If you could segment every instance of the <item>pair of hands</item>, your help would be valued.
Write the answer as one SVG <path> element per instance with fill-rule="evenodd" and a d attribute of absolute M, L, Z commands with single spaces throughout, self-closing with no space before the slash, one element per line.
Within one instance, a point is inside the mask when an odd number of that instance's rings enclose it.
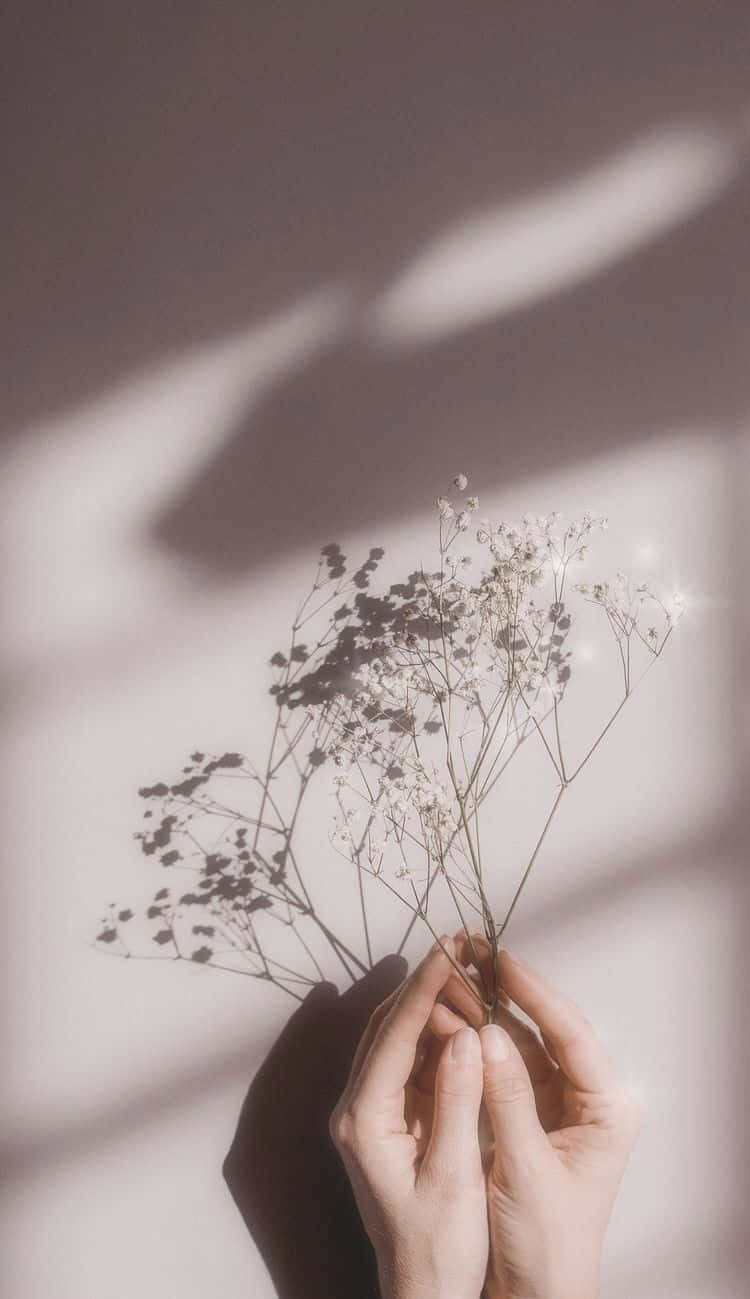
<path fill-rule="evenodd" d="M 375 1250 L 383 1299 L 583 1299 L 596 1299 L 603 1237 L 624 1168 L 638 1132 L 638 1110 L 618 1080 L 608 1055 L 580 1011 L 525 963 L 503 951 L 498 960 L 499 981 L 504 993 L 539 1027 L 541 1037 L 503 1004 L 498 1013 L 500 1023 L 482 1027 L 481 1008 L 452 964 L 468 965 L 467 940 L 443 937 L 402 985 L 374 1012 L 356 1052 L 348 1084 L 331 1117 L 330 1132 L 345 1165 L 365 1227 Z M 487 945 L 477 937 L 472 943 L 482 962 L 491 960 Z"/>

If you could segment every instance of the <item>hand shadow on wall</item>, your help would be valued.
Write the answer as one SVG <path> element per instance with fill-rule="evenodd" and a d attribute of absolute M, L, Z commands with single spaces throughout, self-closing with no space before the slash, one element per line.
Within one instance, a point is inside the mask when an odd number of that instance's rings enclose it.
<path fill-rule="evenodd" d="M 223 1167 L 225 1179 L 281 1299 L 348 1299 L 379 1295 L 374 1254 L 363 1227 L 345 1171 L 328 1133 L 328 1119 L 346 1083 L 356 1045 L 374 1008 L 402 981 L 407 969 L 405 959 L 389 955 L 340 996 L 331 983 L 317 984 L 287 1024 L 252 1082 L 241 1111 L 236 1133 Z"/>

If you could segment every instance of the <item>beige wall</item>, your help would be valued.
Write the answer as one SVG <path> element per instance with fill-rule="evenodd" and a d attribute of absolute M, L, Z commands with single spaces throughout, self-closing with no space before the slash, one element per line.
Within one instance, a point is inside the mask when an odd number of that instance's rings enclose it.
<path fill-rule="evenodd" d="M 16 75 L 18 272 L 33 268 L 10 329 L 11 400 L 0 469 L 4 618 L 3 1125 L 3 1292 L 11 1299 L 120 1299 L 130 1295 L 272 1299 L 273 1290 L 219 1176 L 244 1090 L 291 1009 L 281 993 L 235 976 L 180 964 L 124 962 L 95 951 L 90 939 L 108 901 L 146 899 L 152 877 L 133 843 L 140 783 L 178 770 L 194 746 L 262 754 L 271 717 L 267 671 L 322 543 L 386 547 L 385 573 L 399 575 L 430 553 L 433 496 L 462 469 L 491 513 L 597 508 L 610 516 L 601 565 L 663 576 L 686 591 L 690 607 L 677 637 L 570 798 L 518 914 L 513 944 L 581 1002 L 640 1094 L 648 1117 L 609 1236 L 603 1299 L 729 1299 L 742 1293 L 747 1190 L 746 1086 L 747 888 L 745 864 L 748 422 L 747 114 L 736 60 L 744 7 L 686 4 L 652 31 L 649 5 L 605 18 L 582 4 L 549 48 L 532 22 L 495 11 L 412 5 L 406 23 L 340 14 L 248 30 L 239 7 L 221 31 L 192 13 L 179 22 L 180 43 L 115 16 L 86 40 L 83 26 L 15 37 L 61 108 L 31 106 L 29 81 Z M 323 775 L 305 827 L 323 895 L 337 924 L 351 926 L 352 880 L 326 843 L 331 798 Z M 498 844 L 521 844 L 525 809 L 520 797 L 515 820 L 494 826 Z M 389 917 L 373 894 L 379 952 L 389 951 Z M 594 683 L 607 671 L 598 649 L 589 667 Z"/>

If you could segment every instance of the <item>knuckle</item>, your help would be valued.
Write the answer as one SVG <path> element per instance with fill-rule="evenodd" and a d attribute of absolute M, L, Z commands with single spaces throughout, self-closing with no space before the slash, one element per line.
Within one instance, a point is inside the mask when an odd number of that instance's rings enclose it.
<path fill-rule="evenodd" d="M 464 1100 L 472 1100 L 475 1089 L 471 1085 L 473 1079 L 468 1080 L 460 1078 L 443 1077 L 439 1082 L 436 1090 L 441 1097 L 447 1097 L 451 1099 Z"/>
<path fill-rule="evenodd" d="M 329 1116 L 328 1123 L 328 1131 L 334 1145 L 338 1146 L 340 1140 L 341 1128 L 341 1115 L 337 1105 Z"/>
<path fill-rule="evenodd" d="M 600 1099 L 596 1104 L 584 1105 L 584 1121 L 589 1112 L 592 1122 L 617 1140 L 622 1139 L 628 1146 L 632 1146 L 637 1139 L 641 1128 L 642 1114 L 641 1107 L 634 1097 L 624 1091 Z"/>
<path fill-rule="evenodd" d="M 356 1140 L 356 1125 L 351 1111 L 347 1108 L 341 1109 L 337 1106 L 331 1115 L 329 1121 L 329 1132 L 333 1142 L 338 1150 L 353 1150 Z"/>
<path fill-rule="evenodd" d="M 503 1204 L 507 1207 L 507 1192 L 510 1183 L 513 1187 L 514 1195 L 523 1195 L 528 1192 L 534 1193 L 534 1189 L 547 1179 L 548 1171 L 530 1150 L 517 1149 L 512 1152 L 496 1150 L 488 1179 L 487 1187 L 488 1193 L 497 1204 L 496 1211 L 503 1212 Z"/>
<path fill-rule="evenodd" d="M 388 997 L 374 1008 L 369 1017 L 366 1032 L 375 1030 L 379 1024 L 388 1013 Z"/>
<path fill-rule="evenodd" d="M 516 1103 L 524 1098 L 528 1090 L 528 1085 L 525 1079 L 517 1074 L 495 1076 L 488 1080 L 485 1089 L 487 1096 L 491 1103 Z"/>
<path fill-rule="evenodd" d="M 380 1025 L 379 1034 L 382 1039 L 390 1039 L 396 1030 L 398 1019 L 395 1004 L 385 1015 L 382 1020 Z"/>
<path fill-rule="evenodd" d="M 450 1209 L 461 1207 L 465 1209 L 467 1197 L 476 1185 L 477 1179 L 477 1171 L 471 1162 L 459 1157 L 445 1157 L 437 1158 L 433 1156 L 422 1165 L 420 1176 L 424 1189 L 433 1194 L 439 1194 L 443 1206 Z"/>

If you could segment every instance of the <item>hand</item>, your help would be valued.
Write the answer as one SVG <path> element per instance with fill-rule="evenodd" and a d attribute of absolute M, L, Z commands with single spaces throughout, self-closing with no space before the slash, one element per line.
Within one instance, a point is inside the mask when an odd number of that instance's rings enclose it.
<path fill-rule="evenodd" d="M 498 1011 L 499 1024 L 480 1029 L 484 1072 L 484 1098 L 494 1142 L 486 1178 L 490 1236 L 490 1260 L 486 1288 L 487 1299 L 596 1299 L 603 1238 L 623 1171 L 638 1133 L 639 1119 L 636 1105 L 619 1082 L 608 1055 L 580 1010 L 523 961 L 502 951 L 497 968 L 502 991 L 541 1029 L 541 1038 L 504 1005 Z M 454 1004 L 476 1022 L 477 1008 L 455 976 L 447 989 Z M 443 1008 L 433 1018 L 447 1030 L 452 1027 Z"/>
<path fill-rule="evenodd" d="M 347 1086 L 331 1118 L 330 1131 L 348 1172 L 363 1222 L 376 1252 L 382 1299 L 478 1299 L 484 1281 L 488 1258 L 488 1230 L 485 1183 L 478 1138 L 478 1122 L 483 1086 L 482 1059 L 478 1034 L 465 1024 L 444 1045 L 427 1027 L 438 996 L 451 977 L 453 968 L 446 952 L 455 958 L 456 944 L 447 938 L 441 940 L 446 951 L 436 946 L 399 989 L 374 1012 L 355 1056 Z"/>

